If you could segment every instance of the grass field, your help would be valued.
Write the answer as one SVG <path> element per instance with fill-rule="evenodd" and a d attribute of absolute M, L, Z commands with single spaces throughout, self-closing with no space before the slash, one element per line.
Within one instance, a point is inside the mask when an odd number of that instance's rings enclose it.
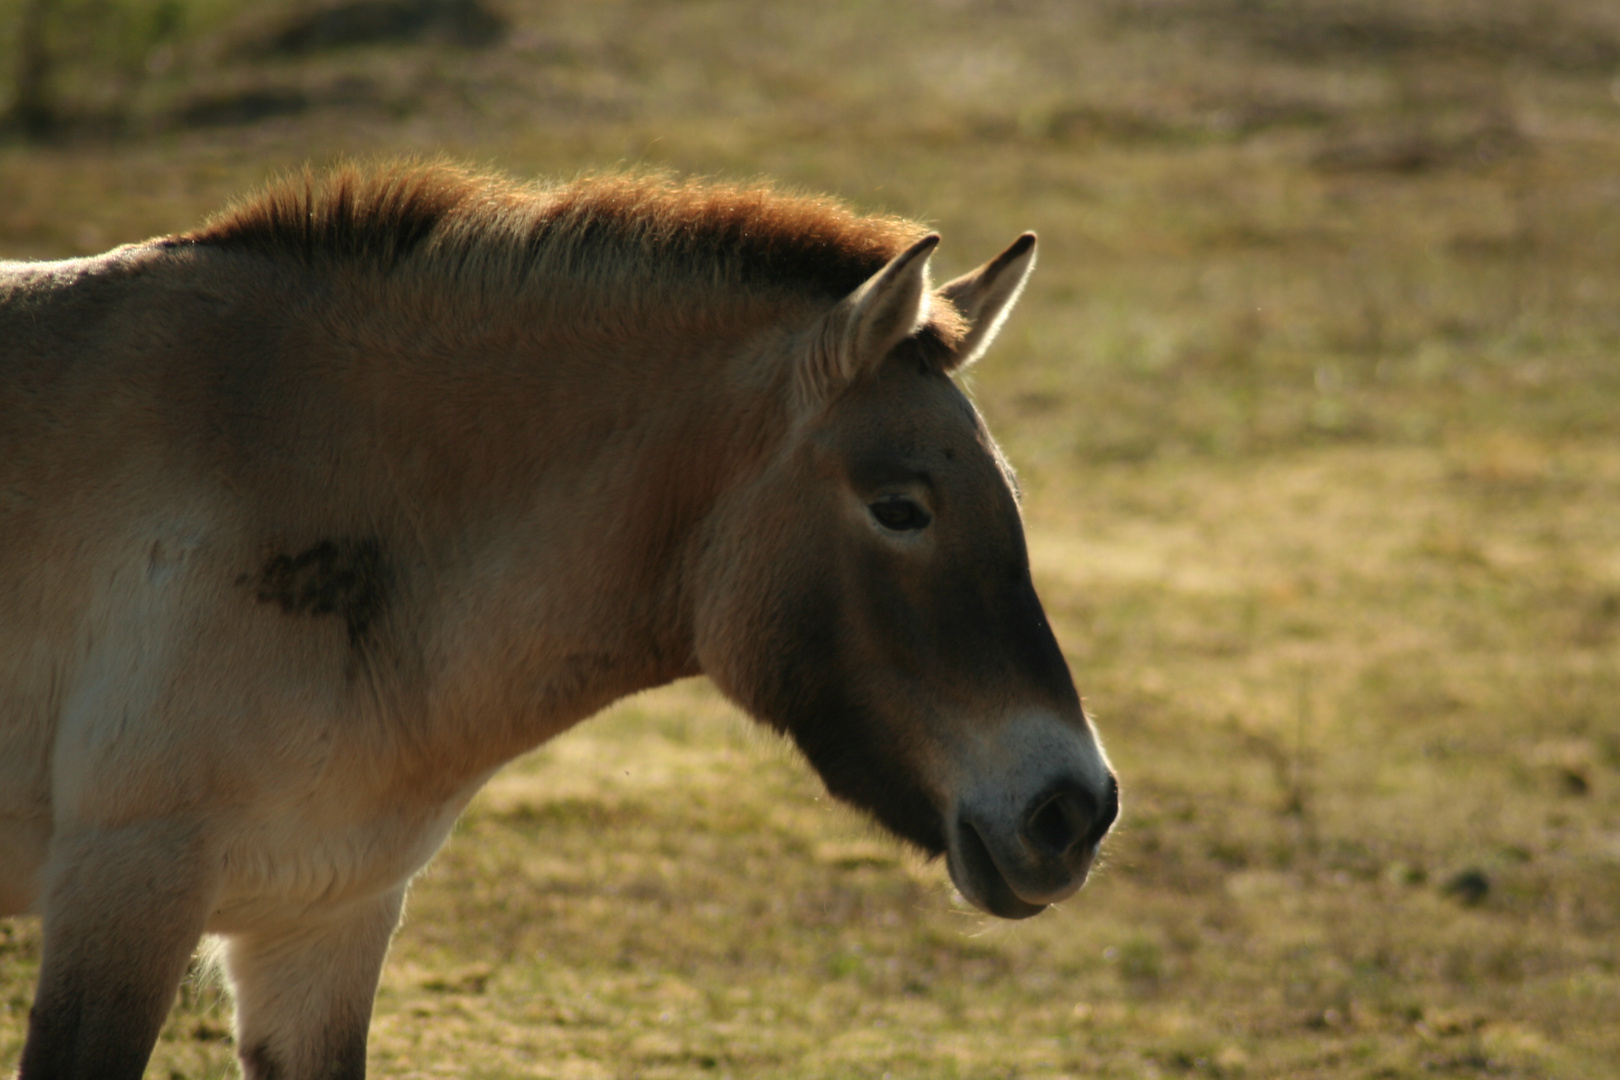
<path fill-rule="evenodd" d="M 633 699 L 513 765 L 493 782 L 416 888 L 384 977 L 370 1051 L 375 1075 L 407 1077 L 1620 1077 L 1620 10 L 1606 0 L 949 0 L 807 5 L 507 1 L 505 26 L 475 41 L 443 27 L 339 47 L 287 46 L 297 8 L 181 3 L 140 45 L 73 44 L 82 21 L 57 23 L 59 124 L 50 140 L 0 142 L 0 257 L 61 257 L 184 227 L 279 169 L 344 155 L 441 154 L 532 176 L 644 163 L 691 173 L 772 177 L 936 223 L 945 277 L 980 262 L 1026 227 L 1043 237 L 1035 283 L 971 389 L 1021 474 L 1038 586 L 1121 776 L 1126 811 L 1100 871 L 1078 897 L 1028 923 L 997 924 L 954 901 L 942 867 L 914 859 L 826 797 L 811 772 L 697 681 Z M 148 1075 L 217 1078 L 234 1070 L 221 991 L 201 975 L 187 986 Z M 17 1059 L 38 957 L 37 921 L 0 922 L 0 1071 Z M 13 42 L 20 1 L 9 0 L 0 49 Z"/>

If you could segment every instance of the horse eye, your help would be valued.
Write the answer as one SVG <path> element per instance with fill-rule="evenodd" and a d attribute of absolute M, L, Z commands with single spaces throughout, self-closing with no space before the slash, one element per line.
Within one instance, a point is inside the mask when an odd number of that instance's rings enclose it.
<path fill-rule="evenodd" d="M 931 523 L 931 517 L 927 511 L 910 499 L 900 496 L 888 496 L 869 505 L 869 510 L 881 526 L 894 531 L 915 531 L 923 529 Z"/>

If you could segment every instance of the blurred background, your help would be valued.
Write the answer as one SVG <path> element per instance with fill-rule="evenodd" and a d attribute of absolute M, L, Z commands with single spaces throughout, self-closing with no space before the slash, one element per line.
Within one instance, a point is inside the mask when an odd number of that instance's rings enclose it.
<path fill-rule="evenodd" d="M 1126 810 L 1103 867 L 1079 897 L 1025 924 L 996 924 L 961 907 L 944 876 L 827 801 L 812 773 L 695 681 L 636 698 L 517 763 L 495 780 L 417 888 L 386 973 L 371 1045 L 377 1075 L 496 1077 L 1604 1077 L 1620 1062 L 1620 418 L 1620 6 L 1608 0 L 852 0 L 811 4 L 510 0 L 0 0 L 0 258 L 62 258 L 189 227 L 282 170 L 349 157 L 442 156 L 530 178 L 634 166 L 781 183 L 924 219 L 945 234 L 935 269 L 942 280 L 987 259 L 1025 228 L 1042 235 L 1037 275 L 997 346 L 966 381 L 1022 477 L 1037 584 L 1121 776 Z M 149 1076 L 232 1076 L 227 1012 L 216 984 L 189 981 Z M 0 922 L 0 1071 L 17 1059 L 38 956 L 37 921 Z"/>

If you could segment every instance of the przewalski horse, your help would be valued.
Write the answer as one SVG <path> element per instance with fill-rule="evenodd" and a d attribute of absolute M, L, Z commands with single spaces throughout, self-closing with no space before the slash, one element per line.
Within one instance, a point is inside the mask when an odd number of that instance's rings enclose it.
<path fill-rule="evenodd" d="M 974 272 L 932 290 L 925 270 L 938 238 L 903 220 L 857 217 L 831 202 L 739 188 L 620 177 L 536 189 L 440 167 L 404 166 L 287 181 L 194 232 L 66 262 L 0 265 L 0 913 L 44 916 L 43 963 L 20 1072 L 28 1079 L 138 1077 L 201 934 L 221 934 L 243 1070 L 252 1078 L 361 1077 L 376 980 L 408 886 L 492 771 L 624 695 L 697 673 L 800 746 L 829 789 L 947 865 L 961 893 L 991 914 L 1020 919 L 1076 891 L 1117 811 L 1118 792 L 1032 586 L 1017 501 L 998 448 L 951 376 L 989 345 L 1034 264 L 1032 234 Z"/>

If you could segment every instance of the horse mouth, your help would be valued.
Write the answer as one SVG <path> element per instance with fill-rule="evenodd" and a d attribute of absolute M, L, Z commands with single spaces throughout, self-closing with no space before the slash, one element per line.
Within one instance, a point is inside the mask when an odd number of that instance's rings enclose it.
<path fill-rule="evenodd" d="M 957 888 L 969 901 L 991 914 L 1004 919 L 1024 919 L 1040 913 L 1048 904 L 1028 902 L 1016 893 L 997 865 L 991 851 L 972 823 L 964 819 L 959 822 L 947 855 L 948 869 Z"/>

